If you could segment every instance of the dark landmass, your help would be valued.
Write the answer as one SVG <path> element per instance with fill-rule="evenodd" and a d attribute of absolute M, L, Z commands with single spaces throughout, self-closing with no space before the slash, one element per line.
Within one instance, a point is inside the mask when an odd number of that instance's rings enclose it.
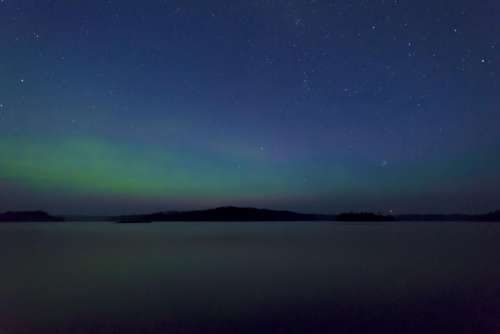
<path fill-rule="evenodd" d="M 500 210 L 499 210 L 485 214 L 469 215 L 471 214 L 414 214 L 400 215 L 396 216 L 397 220 L 402 221 L 447 221 L 451 222 L 455 221 L 468 221 L 491 222 L 500 222 Z"/>
<path fill-rule="evenodd" d="M 366 212 L 367 213 L 344 213 L 337 215 L 335 220 L 338 221 L 358 222 L 363 221 L 372 221 L 376 222 L 389 221 L 396 221 L 396 218 L 394 216 L 390 216 L 386 215 L 370 213 Z"/>
<path fill-rule="evenodd" d="M 173 212 L 161 212 L 148 214 L 113 216 L 69 216 L 63 217 L 53 216 L 43 211 L 21 211 L 17 212 L 11 211 L 0 214 L 0 222 L 33 222 L 92 221 L 110 221 L 125 224 L 131 224 L 157 222 L 190 221 L 240 221 L 244 222 L 261 221 L 329 221 L 352 222 L 415 221 L 473 222 L 500 222 L 500 210 L 484 214 L 473 215 L 469 214 L 407 214 L 394 216 L 368 212 L 352 213 L 342 213 L 335 215 L 313 214 L 307 214 L 290 211 L 285 211 L 251 208 L 229 207 L 220 207 L 215 209 Z"/>
<path fill-rule="evenodd" d="M 64 220 L 70 222 L 107 222 L 111 220 L 112 219 L 108 216 L 102 215 L 64 215 Z"/>
<path fill-rule="evenodd" d="M 474 215 L 457 214 L 429 215 L 424 214 L 408 215 L 400 215 L 394 216 L 368 212 L 352 213 L 343 213 L 335 215 L 309 214 L 300 213 L 289 211 L 282 211 L 252 208 L 226 207 L 220 207 L 215 209 L 175 212 L 164 212 L 142 215 L 134 215 L 114 217 L 110 220 L 120 223 L 139 223 L 154 222 L 183 221 L 245 221 L 249 222 L 254 221 L 330 221 L 353 222 L 373 222 L 396 221 L 469 221 L 492 222 L 500 222 L 500 210 L 486 214 Z"/>
<path fill-rule="evenodd" d="M 115 220 L 115 223 L 120 224 L 140 224 L 151 223 L 152 221 L 139 216 L 138 217 L 134 217 L 132 216 L 130 217 L 121 217 Z"/>
<path fill-rule="evenodd" d="M 11 211 L 0 214 L 0 222 L 61 222 L 65 220 L 60 217 L 52 216 L 47 213 L 43 211 L 22 211 L 16 212 Z"/>
<path fill-rule="evenodd" d="M 263 209 L 230 207 L 220 207 L 213 209 L 178 212 L 155 213 L 147 215 L 137 215 L 116 217 L 115 221 L 120 222 L 131 222 L 136 221 L 140 222 L 169 221 L 300 221 L 323 220 L 334 220 L 334 216 L 319 215 L 311 214 L 305 214 L 288 211 L 279 211 Z"/>

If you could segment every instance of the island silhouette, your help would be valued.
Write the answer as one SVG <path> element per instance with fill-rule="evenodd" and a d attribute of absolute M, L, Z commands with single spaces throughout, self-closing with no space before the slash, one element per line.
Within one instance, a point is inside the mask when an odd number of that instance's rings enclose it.
<path fill-rule="evenodd" d="M 0 222 L 60 222 L 64 221 L 64 218 L 51 215 L 44 211 L 10 211 L 0 214 Z"/>
<path fill-rule="evenodd" d="M 388 215 L 380 213 L 366 212 L 351 212 L 335 214 L 330 214 L 300 213 L 292 211 L 285 211 L 253 208 L 251 207 L 240 207 L 228 206 L 204 210 L 200 210 L 172 212 L 160 212 L 142 215 L 131 215 L 117 216 L 110 219 L 118 223 L 141 223 L 183 221 L 219 221 L 223 222 L 234 221 L 248 222 L 257 221 L 326 221 L 349 222 L 383 222 L 406 221 L 458 221 L 500 222 L 500 210 L 495 211 L 485 214 L 479 214 L 475 215 L 467 214 L 418 214 Z"/>
<path fill-rule="evenodd" d="M 158 221 L 220 221 L 224 222 L 231 221 L 302 221 L 334 220 L 334 216 L 311 214 L 306 214 L 289 211 L 281 211 L 265 209 L 232 207 L 220 207 L 212 209 L 177 212 L 162 212 L 144 215 L 118 216 L 115 220 L 119 223 L 149 222 Z"/>
<path fill-rule="evenodd" d="M 11 222 L 52 222 L 75 221 L 99 221 L 121 223 L 126 224 L 160 222 L 204 222 L 228 222 L 232 221 L 239 222 L 307 221 L 344 222 L 362 222 L 427 221 L 462 222 L 468 221 L 485 222 L 500 222 L 500 210 L 484 214 L 412 214 L 390 215 L 368 212 L 351 212 L 335 214 L 321 214 L 301 213 L 290 211 L 263 209 L 248 207 L 240 207 L 228 206 L 204 210 L 178 211 L 112 216 L 74 216 L 52 215 L 44 211 L 10 211 L 0 214 L 0 223 Z"/>

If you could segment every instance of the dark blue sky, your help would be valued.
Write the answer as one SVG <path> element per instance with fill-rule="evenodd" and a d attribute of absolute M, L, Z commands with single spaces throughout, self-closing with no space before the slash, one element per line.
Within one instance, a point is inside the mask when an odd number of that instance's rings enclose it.
<path fill-rule="evenodd" d="M 379 1 L 90 1 L 0 1 L 0 210 L 42 208 L 60 212 L 102 213 L 196 208 L 231 204 L 314 211 L 374 210 L 388 212 L 488 211 L 500 207 L 500 2 L 491 0 L 475 1 Z"/>

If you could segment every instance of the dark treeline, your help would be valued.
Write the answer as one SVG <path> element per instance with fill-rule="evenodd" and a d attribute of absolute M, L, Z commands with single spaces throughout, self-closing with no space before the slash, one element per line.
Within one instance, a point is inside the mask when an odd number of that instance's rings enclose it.
<path fill-rule="evenodd" d="M 407 214 L 394 216 L 368 212 L 356 212 L 342 213 L 335 215 L 307 214 L 294 212 L 252 208 L 226 207 L 213 208 L 215 209 L 172 212 L 162 212 L 140 215 L 102 216 L 70 216 L 64 217 L 51 215 L 43 211 L 21 211 L 17 212 L 11 211 L 0 214 L 0 222 L 51 222 L 74 221 L 111 221 L 121 223 L 136 223 L 182 221 L 245 221 L 249 222 L 254 221 L 329 221 L 354 222 L 371 221 L 375 222 L 392 221 L 434 221 L 457 222 L 463 221 L 490 222 L 500 222 L 500 210 L 485 214 L 472 215 L 468 214 Z"/>
<path fill-rule="evenodd" d="M 21 212 L 9 211 L 4 213 L 0 214 L 0 222 L 61 222 L 65 220 L 61 217 L 58 217 L 50 215 L 43 211 L 23 211 Z"/>

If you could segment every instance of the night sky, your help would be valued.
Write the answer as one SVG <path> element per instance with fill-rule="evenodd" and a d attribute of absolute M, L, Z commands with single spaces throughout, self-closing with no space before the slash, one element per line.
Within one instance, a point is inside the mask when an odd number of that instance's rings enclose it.
<path fill-rule="evenodd" d="M 0 0 L 0 210 L 44 209 L 56 213 L 102 214 L 202 208 L 224 205 L 238 205 L 330 213 L 353 210 L 370 210 L 384 212 L 481 212 L 500 208 L 500 2 L 496 0 L 382 0 L 336 1 L 254 0 L 208 1 Z"/>

